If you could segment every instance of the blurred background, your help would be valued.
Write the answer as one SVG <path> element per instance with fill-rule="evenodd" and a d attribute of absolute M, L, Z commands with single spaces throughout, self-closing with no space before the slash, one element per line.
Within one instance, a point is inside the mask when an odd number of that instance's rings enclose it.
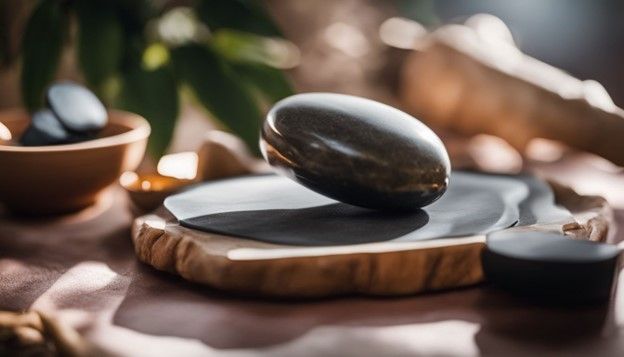
<path fill-rule="evenodd" d="M 624 71 L 621 64 L 624 59 L 624 23 L 620 20 L 624 3 L 613 0 L 522 0 L 390 0 L 276 0 L 260 1 L 238 0 L 41 0 L 0 0 L 0 107 L 26 106 L 33 110 L 42 104 L 42 91 L 54 79 L 69 79 L 85 83 L 110 106 L 138 112 L 150 121 L 155 131 L 149 144 L 151 154 L 157 157 L 168 151 L 195 150 L 202 139 L 197 135 L 217 126 L 236 132 L 254 151 L 258 125 L 267 109 L 272 103 L 295 92 L 326 91 L 361 95 L 399 106 L 396 95 L 403 62 L 412 50 L 410 39 L 448 23 L 461 23 L 473 14 L 488 13 L 497 16 L 507 24 L 518 47 L 526 53 L 582 79 L 594 79 L 603 84 L 617 105 L 624 105 Z"/>

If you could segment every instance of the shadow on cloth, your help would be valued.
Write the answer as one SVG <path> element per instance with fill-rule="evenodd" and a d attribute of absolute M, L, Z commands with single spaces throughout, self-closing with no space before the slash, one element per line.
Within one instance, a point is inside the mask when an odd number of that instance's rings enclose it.
<path fill-rule="evenodd" d="M 475 287 L 400 298 L 376 298 L 352 296 L 332 299 L 272 301 L 233 296 L 196 285 L 190 285 L 180 278 L 138 264 L 140 279 L 133 279 L 125 298 L 114 315 L 114 324 L 151 335 L 172 336 L 199 340 L 215 349 L 265 348 L 278 353 L 284 344 L 295 345 L 303 339 L 318 338 L 317 344 L 323 345 L 322 336 L 316 334 L 318 329 L 349 327 L 340 331 L 348 333 L 349 328 L 387 327 L 413 325 L 415 333 L 422 333 L 431 322 L 464 321 L 478 326 L 478 331 L 471 339 L 481 353 L 493 353 L 520 346 L 528 351 L 536 350 L 575 351 L 573 346 L 598 341 L 598 337 L 611 322 L 612 311 L 608 305 L 559 307 L 530 304 L 489 288 Z M 374 342 L 377 349 L 385 341 L 379 340 Z M 387 352 L 392 354 L 393 346 L 385 346 Z M 437 336 L 443 346 L 445 336 Z M 501 341 L 511 341 L 507 347 Z M 605 347 L 605 340 L 601 340 L 601 346 Z"/>

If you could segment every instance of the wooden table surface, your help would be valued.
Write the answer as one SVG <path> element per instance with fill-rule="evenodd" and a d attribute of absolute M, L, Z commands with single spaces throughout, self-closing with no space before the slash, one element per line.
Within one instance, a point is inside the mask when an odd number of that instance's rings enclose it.
<path fill-rule="evenodd" d="M 50 313 L 75 328 L 87 339 L 107 351 L 123 355 L 169 356 L 174 355 L 320 355 L 399 355 L 412 354 L 435 355 L 520 355 L 542 353 L 573 355 L 624 355 L 624 281 L 608 305 L 588 307 L 538 306 L 519 300 L 485 286 L 400 298 L 371 298 L 352 296 L 334 299 L 303 301 L 264 301 L 246 297 L 236 297 L 190 284 L 176 277 L 153 270 L 137 261 L 133 253 L 129 233 L 132 217 L 124 193 L 114 188 L 97 206 L 75 215 L 52 220 L 32 220 L 16 219 L 0 212 L 0 310 L 19 310 L 36 309 Z M 571 185 L 582 193 L 602 194 L 614 205 L 619 226 L 624 224 L 624 196 L 624 175 L 621 170 L 593 157 L 577 155 L 559 162 L 532 165 L 536 171 Z M 624 239 L 624 230 L 613 234 L 614 242 Z"/>

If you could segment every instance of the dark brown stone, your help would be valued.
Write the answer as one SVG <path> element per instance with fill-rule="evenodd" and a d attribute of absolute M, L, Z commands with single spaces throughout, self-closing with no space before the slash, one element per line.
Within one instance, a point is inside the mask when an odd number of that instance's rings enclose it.
<path fill-rule="evenodd" d="M 414 210 L 427 205 L 438 199 L 446 190 L 449 181 L 450 167 L 449 158 L 441 141 L 429 128 L 408 114 L 386 105 L 359 97 L 327 93 L 311 93 L 292 96 L 277 103 L 269 113 L 262 129 L 261 147 L 264 157 L 277 171 L 311 189 L 332 198 L 358 206 L 380 209 Z"/>

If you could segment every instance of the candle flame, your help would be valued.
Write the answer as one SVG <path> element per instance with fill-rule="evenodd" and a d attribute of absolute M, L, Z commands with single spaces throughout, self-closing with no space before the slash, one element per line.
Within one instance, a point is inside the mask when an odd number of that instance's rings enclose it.
<path fill-rule="evenodd" d="M 143 180 L 141 183 L 141 189 L 144 191 L 149 191 L 152 185 L 150 181 L 146 180 Z"/>

